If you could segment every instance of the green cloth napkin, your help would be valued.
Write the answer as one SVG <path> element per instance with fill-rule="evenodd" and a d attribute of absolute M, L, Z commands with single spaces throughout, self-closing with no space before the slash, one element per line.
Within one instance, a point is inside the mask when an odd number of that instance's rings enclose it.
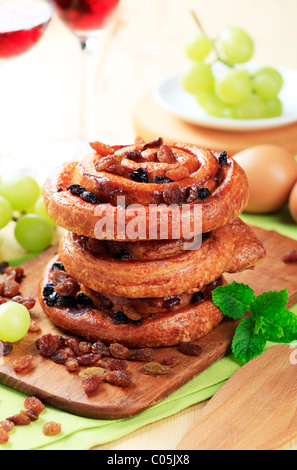
<path fill-rule="evenodd" d="M 1 450 L 31 450 L 35 449 L 46 450 L 83 450 L 118 439 L 144 426 L 175 414 L 188 407 L 212 397 L 226 381 L 241 367 L 231 354 L 213 365 L 157 405 L 135 417 L 118 420 L 97 420 L 80 417 L 49 407 L 42 413 L 39 420 L 26 427 L 16 427 L 11 431 L 9 442 L 0 446 Z M 275 215 L 267 216 L 244 215 L 243 219 L 248 223 L 268 229 L 274 229 L 285 235 L 297 239 L 297 227 L 291 219 L 287 210 Z M 25 396 L 0 384 L 0 420 L 17 412 L 23 408 Z M 60 435 L 51 437 L 44 436 L 42 430 L 43 425 L 49 421 L 54 421 L 62 424 L 62 431 Z M 297 314 L 297 305 L 291 310 Z"/>

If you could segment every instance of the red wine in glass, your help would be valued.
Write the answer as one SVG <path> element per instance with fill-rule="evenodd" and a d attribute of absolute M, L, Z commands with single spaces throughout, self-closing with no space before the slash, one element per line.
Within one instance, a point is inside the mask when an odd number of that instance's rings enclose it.
<path fill-rule="evenodd" d="M 55 0 L 56 8 L 59 16 L 64 23 L 74 32 L 78 35 L 82 35 L 88 37 L 94 36 L 100 32 L 108 23 L 112 15 L 117 8 L 119 0 Z"/>
<path fill-rule="evenodd" d="M 9 58 L 24 53 L 33 47 L 39 40 L 42 36 L 52 16 L 52 7 L 51 3 L 43 0 L 2 0 L 0 3 L 0 58 Z"/>

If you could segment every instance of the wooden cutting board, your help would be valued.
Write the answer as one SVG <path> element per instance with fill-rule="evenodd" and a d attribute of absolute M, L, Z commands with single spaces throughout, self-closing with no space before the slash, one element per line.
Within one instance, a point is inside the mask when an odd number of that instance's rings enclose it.
<path fill-rule="evenodd" d="M 296 349 L 287 344 L 280 344 L 270 348 L 237 371 L 205 406 L 197 421 L 190 428 L 177 447 L 178 450 L 273 450 L 278 449 L 297 437 L 296 391 L 297 392 Z"/>
<path fill-rule="evenodd" d="M 180 362 L 168 375 L 154 377 L 145 375 L 141 371 L 144 364 L 136 363 L 129 363 L 129 371 L 133 379 L 133 385 L 127 389 L 123 389 L 104 383 L 97 393 L 88 397 L 84 393 L 82 386 L 82 379 L 74 374 L 68 373 L 62 365 L 57 365 L 50 360 L 41 358 L 35 347 L 35 340 L 43 334 L 50 333 L 57 334 L 62 332 L 53 325 L 41 309 L 38 302 L 32 312 L 32 318 L 38 322 L 42 329 L 42 333 L 28 333 L 24 339 L 14 346 L 13 353 L 0 361 L 0 383 L 28 395 L 36 395 L 45 402 L 56 407 L 78 415 L 103 419 L 115 419 L 133 416 L 155 405 L 229 352 L 231 342 L 237 323 L 226 318 L 214 331 L 196 342 L 202 347 L 202 354 L 197 357 L 184 356 L 174 347 L 157 349 L 156 361 L 160 361 L 164 358 L 172 355 L 179 356 Z M 228 281 L 236 280 L 250 285 L 257 294 L 267 290 L 277 290 L 288 288 L 290 298 L 289 307 L 297 303 L 297 287 L 296 264 L 292 265 L 284 264 L 281 259 L 287 251 L 297 249 L 297 242 L 273 232 L 255 228 L 255 231 L 264 244 L 268 254 L 264 262 L 254 269 L 236 275 L 226 276 Z M 37 288 L 42 271 L 49 260 L 56 252 L 57 248 L 51 248 L 28 262 L 24 266 L 26 277 L 22 283 L 22 295 L 26 296 L 37 297 Z M 15 359 L 24 354 L 34 354 L 34 366 L 29 372 L 22 374 L 17 374 L 13 371 L 12 364 Z"/>
<path fill-rule="evenodd" d="M 278 128 L 265 130 L 241 132 L 228 131 L 208 128 L 188 123 L 177 117 L 157 104 L 151 92 L 149 92 L 139 98 L 135 105 L 133 117 L 136 134 L 141 136 L 147 141 L 161 135 L 165 140 L 170 141 L 190 142 L 194 144 L 220 151 L 225 150 L 232 156 L 245 148 L 263 144 L 276 145 L 285 148 L 293 154 L 297 154 L 297 123 Z"/>

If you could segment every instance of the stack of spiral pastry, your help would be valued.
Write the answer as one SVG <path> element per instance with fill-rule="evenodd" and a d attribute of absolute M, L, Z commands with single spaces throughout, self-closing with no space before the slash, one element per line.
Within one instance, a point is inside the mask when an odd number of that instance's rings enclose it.
<path fill-rule="evenodd" d="M 43 310 L 56 325 L 91 341 L 117 342 L 129 347 L 149 347 L 170 346 L 195 340 L 208 333 L 221 322 L 223 314 L 211 301 L 213 288 L 226 283 L 222 273 L 235 273 L 253 267 L 261 261 L 265 254 L 264 248 L 251 229 L 238 218 L 248 202 L 248 183 L 244 171 L 226 152 L 218 153 L 192 145 L 163 142 L 162 137 L 146 143 L 140 139 L 132 146 L 110 146 L 97 142 L 90 144 L 93 150 L 82 162 L 70 162 L 57 169 L 47 180 L 44 187 L 44 198 L 47 212 L 54 221 L 68 231 L 60 242 L 59 255 L 49 263 L 40 284 L 39 297 Z"/>

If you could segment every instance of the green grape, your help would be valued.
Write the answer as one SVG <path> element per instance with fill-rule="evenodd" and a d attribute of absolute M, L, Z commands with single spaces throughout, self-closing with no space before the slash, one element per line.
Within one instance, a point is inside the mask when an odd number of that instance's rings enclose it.
<path fill-rule="evenodd" d="M 268 68 L 261 68 L 254 74 L 253 79 L 253 89 L 257 92 L 259 96 L 265 100 L 268 100 L 276 98 L 278 94 L 281 90 L 283 86 L 284 82 L 282 77 L 280 73 L 276 70 L 272 68 L 266 67 Z"/>
<path fill-rule="evenodd" d="M 27 214 L 20 218 L 16 225 L 15 230 L 15 236 L 19 244 L 25 249 L 29 252 L 37 253 L 42 251 L 47 248 L 51 244 L 53 237 L 53 228 L 51 224 L 43 217 L 39 215 L 35 214 Z"/>
<path fill-rule="evenodd" d="M 10 301 L 1 305 L 0 306 L 0 340 L 4 342 L 10 342 L 14 343 L 22 339 L 27 333 L 29 329 L 30 325 L 30 315 L 28 310 L 22 305 L 12 301 Z"/>
<path fill-rule="evenodd" d="M 282 103 L 279 98 L 275 98 L 265 102 L 266 109 L 265 113 L 265 117 L 270 118 L 274 117 L 278 117 L 282 115 L 283 111 L 283 107 Z"/>
<path fill-rule="evenodd" d="M 214 83 L 214 78 L 212 73 L 211 66 L 208 65 L 202 62 L 198 62 L 193 65 L 182 75 L 181 79 L 181 83 L 184 89 L 189 93 L 195 95 L 199 93 L 209 93 L 213 89 Z"/>
<path fill-rule="evenodd" d="M 240 119 L 257 119 L 264 118 L 266 110 L 265 103 L 259 96 L 255 94 L 251 94 L 250 98 L 244 103 L 238 106 L 237 105 L 236 111 L 237 117 Z"/>
<path fill-rule="evenodd" d="M 0 198 L 0 229 L 4 228 L 10 221 L 11 220 L 13 215 L 13 211 L 11 206 L 9 202 L 4 198 L 1 195 Z"/>
<path fill-rule="evenodd" d="M 236 118 L 235 111 L 235 107 L 227 105 L 218 98 L 214 91 L 209 94 L 199 95 L 196 98 L 197 102 L 206 110 L 209 115 L 225 118 Z"/>
<path fill-rule="evenodd" d="M 227 104 L 232 105 L 240 104 L 245 102 L 250 97 L 252 89 L 251 81 L 249 72 L 245 70 L 231 70 L 216 79 L 215 84 L 215 89 L 216 93 L 221 100 Z"/>
<path fill-rule="evenodd" d="M 185 47 L 185 52 L 187 56 L 191 59 L 195 61 L 201 61 L 205 59 L 209 54 L 212 49 L 213 45 L 213 43 L 207 36 L 202 34 L 193 38 L 188 41 Z"/>
<path fill-rule="evenodd" d="M 32 206 L 36 202 L 40 195 L 40 188 L 38 184 L 34 179 L 30 177 L 25 175 L 19 174 L 9 179 L 5 179 L 1 181 L 0 188 L 0 194 L 7 199 L 10 203 L 13 209 L 19 211 L 25 211 L 28 207 Z"/>
<path fill-rule="evenodd" d="M 39 215 L 45 218 L 52 226 L 56 226 L 56 224 L 49 216 L 46 211 L 44 203 L 43 196 L 41 196 L 37 201 L 34 207 L 34 212 Z"/>
<path fill-rule="evenodd" d="M 250 60 L 253 55 L 254 51 L 254 44 L 250 36 L 246 32 L 239 28 L 235 27 L 227 27 L 221 33 L 218 40 L 219 44 L 223 51 L 227 61 L 231 64 L 244 63 Z"/>

